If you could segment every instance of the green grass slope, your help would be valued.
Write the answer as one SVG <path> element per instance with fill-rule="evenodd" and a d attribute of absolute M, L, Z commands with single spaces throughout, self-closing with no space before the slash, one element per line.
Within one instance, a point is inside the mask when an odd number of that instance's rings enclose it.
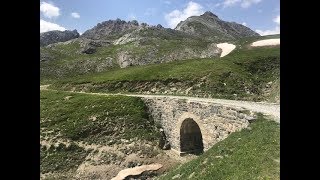
<path fill-rule="evenodd" d="M 81 44 L 82 39 L 75 39 L 68 43 L 60 43 L 40 48 L 41 57 L 48 57 L 48 60 L 40 62 L 41 75 L 41 79 L 47 79 L 71 77 L 75 75 L 87 74 L 105 71 L 120 68 L 118 60 L 121 54 L 126 54 L 130 55 L 133 65 L 137 65 L 154 64 L 176 60 L 185 59 L 189 59 L 200 56 L 202 51 L 208 48 L 208 45 L 213 42 L 200 39 L 180 32 L 167 29 L 146 28 L 136 32 L 132 32 L 131 37 L 138 39 L 122 44 L 111 44 L 106 46 L 96 47 L 96 52 L 92 54 L 81 53 Z M 190 51 L 190 56 L 186 57 L 186 51 Z M 109 62 L 107 59 L 113 59 Z"/>
<path fill-rule="evenodd" d="M 52 142 L 51 145 L 46 143 L 40 144 L 40 165 L 41 173 L 53 172 L 58 173 L 74 172 L 81 163 L 84 162 L 86 157 L 91 151 L 79 146 L 79 142 L 98 145 L 105 145 L 120 144 L 124 139 L 130 142 L 146 141 L 156 145 L 158 141 L 159 135 L 156 127 L 153 121 L 149 117 L 146 111 L 146 107 L 141 99 L 133 97 L 115 96 L 106 97 L 69 93 L 49 91 L 40 91 L 40 138 L 41 142 Z M 63 142 L 67 141 L 72 143 L 68 146 Z M 140 149 L 137 147 L 137 151 Z"/>
<path fill-rule="evenodd" d="M 104 142 L 108 136 L 113 139 L 126 139 L 136 137 L 143 139 L 150 140 L 154 139 L 156 135 L 153 128 L 153 122 L 148 117 L 144 103 L 138 98 L 119 96 L 105 97 L 101 97 L 78 94 L 46 91 L 41 91 L 40 96 L 40 104 L 41 128 L 43 128 L 42 134 L 52 130 L 54 134 L 60 134 L 62 138 L 67 138 L 73 140 L 81 140 L 89 142 Z M 95 117 L 94 121 L 89 119 Z M 70 99 L 63 99 L 69 96 Z"/>
<path fill-rule="evenodd" d="M 223 98 L 262 101 L 270 99 L 269 95 L 265 96 L 264 90 L 268 82 L 272 82 L 279 79 L 280 61 L 280 50 L 279 46 L 250 48 L 245 47 L 250 41 L 244 41 L 242 47 L 235 50 L 227 56 L 222 58 L 202 59 L 196 59 L 151 65 L 132 67 L 121 69 L 115 69 L 110 71 L 68 78 L 54 82 L 53 85 L 56 88 L 62 88 L 66 90 L 81 90 L 93 92 L 115 92 L 138 93 L 168 94 Z"/>
<path fill-rule="evenodd" d="M 233 133 L 224 140 L 218 143 L 198 158 L 180 166 L 158 179 L 162 180 L 177 179 L 221 180 L 239 180 L 248 179 L 252 180 L 257 179 L 280 179 L 280 124 L 265 119 L 261 117 L 258 120 L 249 125 L 250 129 L 245 129 L 239 132 Z"/>

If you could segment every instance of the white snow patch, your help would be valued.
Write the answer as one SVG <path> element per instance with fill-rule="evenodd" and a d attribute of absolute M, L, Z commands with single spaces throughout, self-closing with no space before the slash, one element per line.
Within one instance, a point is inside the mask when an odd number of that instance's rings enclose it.
<path fill-rule="evenodd" d="M 235 45 L 227 43 L 219 43 L 221 44 L 217 44 L 217 47 L 221 49 L 222 49 L 222 53 L 221 53 L 220 57 L 224 57 L 225 56 L 234 50 L 236 47 Z"/>
<path fill-rule="evenodd" d="M 134 175 L 140 175 L 142 172 L 147 171 L 152 171 L 160 169 L 163 165 L 159 164 L 152 164 L 148 165 L 145 165 L 139 166 L 132 168 L 125 169 L 120 171 L 117 176 L 111 179 L 112 180 L 122 180 L 126 179 L 127 176 Z"/>
<path fill-rule="evenodd" d="M 266 46 L 279 45 L 280 43 L 280 38 L 276 39 L 274 39 L 260 40 L 252 43 L 251 46 L 255 47 L 260 46 Z"/>

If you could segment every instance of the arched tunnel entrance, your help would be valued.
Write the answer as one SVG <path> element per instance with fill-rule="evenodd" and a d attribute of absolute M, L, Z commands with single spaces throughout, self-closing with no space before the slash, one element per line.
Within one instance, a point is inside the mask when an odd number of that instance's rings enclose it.
<path fill-rule="evenodd" d="M 184 120 L 180 128 L 180 152 L 182 153 L 199 154 L 203 152 L 203 143 L 202 134 L 200 129 L 198 125 L 193 119 L 189 118 Z"/>

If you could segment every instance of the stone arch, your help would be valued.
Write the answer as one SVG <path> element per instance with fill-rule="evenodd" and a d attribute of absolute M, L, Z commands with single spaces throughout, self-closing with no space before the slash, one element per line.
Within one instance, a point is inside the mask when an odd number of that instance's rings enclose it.
<path fill-rule="evenodd" d="M 203 140 L 201 131 L 198 125 L 193 119 L 189 118 L 186 118 L 182 123 L 180 129 L 180 152 L 185 153 L 190 153 L 197 154 L 202 153 L 204 148 L 203 145 Z"/>
<path fill-rule="evenodd" d="M 177 125 L 175 129 L 175 133 L 173 133 L 179 136 L 174 139 L 176 139 L 176 143 L 175 144 L 179 145 L 175 148 L 174 149 L 180 153 L 182 153 L 181 148 L 181 143 L 180 145 L 181 140 L 181 136 L 180 131 L 183 124 L 185 120 L 190 119 L 195 122 L 199 129 L 201 133 L 203 146 L 203 150 L 207 150 L 208 148 L 208 142 L 210 139 L 208 132 L 205 128 L 205 127 L 202 122 L 201 122 L 199 117 L 191 113 L 187 112 L 186 112 L 182 114 L 178 120 L 178 121 Z"/>

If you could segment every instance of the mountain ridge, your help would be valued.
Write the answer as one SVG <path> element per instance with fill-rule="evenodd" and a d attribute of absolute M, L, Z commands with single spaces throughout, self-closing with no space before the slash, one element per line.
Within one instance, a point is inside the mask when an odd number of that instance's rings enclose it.
<path fill-rule="evenodd" d="M 77 32 L 76 28 L 75 30 L 68 30 L 62 31 L 56 30 L 40 33 L 40 47 L 42 46 L 46 46 L 50 44 L 61 42 L 65 42 L 72 39 L 78 38 L 81 35 Z"/>
<path fill-rule="evenodd" d="M 219 43 L 233 41 L 238 38 L 258 35 L 251 30 L 244 31 L 242 25 L 235 23 L 227 23 L 219 19 L 216 15 L 211 12 L 205 12 L 203 15 L 190 17 L 185 21 L 178 23 L 183 27 L 195 18 L 203 21 L 209 21 L 203 24 L 211 25 L 202 29 L 206 31 L 192 32 L 187 30 L 166 28 L 159 24 L 155 26 L 144 23 L 140 23 L 136 20 L 130 21 L 125 21 L 120 19 L 104 21 L 89 29 L 79 36 L 63 42 L 57 42 L 44 46 L 40 47 L 40 51 L 41 73 L 45 76 L 49 75 L 60 77 L 75 73 L 80 74 L 86 73 L 107 71 L 114 68 L 125 68 L 131 66 L 137 66 L 198 58 L 209 58 L 220 57 L 222 50 L 216 46 Z M 220 28 L 216 32 L 211 29 L 216 26 Z"/>
<path fill-rule="evenodd" d="M 239 24 L 235 22 L 230 22 L 221 20 L 218 16 L 209 11 L 208 11 L 203 14 L 199 16 L 193 16 L 189 17 L 185 20 L 178 23 L 178 24 L 175 28 L 175 30 L 181 31 L 198 36 L 202 36 L 204 38 L 208 38 L 212 40 L 222 39 L 227 40 L 231 40 L 244 37 L 259 36 L 261 36 L 259 34 L 247 27 L 241 24 Z"/>

